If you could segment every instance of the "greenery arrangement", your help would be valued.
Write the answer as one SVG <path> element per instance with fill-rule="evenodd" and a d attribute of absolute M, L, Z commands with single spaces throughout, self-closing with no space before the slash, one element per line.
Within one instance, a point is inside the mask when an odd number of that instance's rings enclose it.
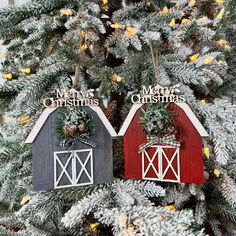
<path fill-rule="evenodd" d="M 56 129 L 56 133 L 59 139 L 60 140 L 64 140 L 67 138 L 84 137 L 88 137 L 93 134 L 95 130 L 92 118 L 92 116 L 88 114 L 84 108 L 82 107 L 71 107 L 69 108 L 62 108 L 60 111 L 60 116 Z"/>
<path fill-rule="evenodd" d="M 168 134 L 174 133 L 175 129 L 174 125 L 172 123 L 171 116 L 173 116 L 167 108 L 168 104 L 165 104 L 160 102 L 158 103 L 147 104 L 146 109 L 142 108 L 140 110 L 140 122 L 144 127 L 144 131 L 147 135 L 156 136 L 162 136 Z"/>

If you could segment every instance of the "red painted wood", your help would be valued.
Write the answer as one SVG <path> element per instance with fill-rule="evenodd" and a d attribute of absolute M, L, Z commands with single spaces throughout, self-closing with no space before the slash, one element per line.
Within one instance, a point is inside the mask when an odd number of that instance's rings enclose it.
<path fill-rule="evenodd" d="M 199 134 L 183 110 L 175 104 L 171 103 L 168 108 L 175 116 L 171 117 L 174 123 L 178 129 L 177 139 L 181 141 L 180 154 L 180 170 L 181 182 L 188 183 L 193 183 L 200 184 L 204 182 L 203 171 L 202 137 Z M 143 127 L 139 123 L 139 110 L 134 117 L 124 137 L 124 147 L 125 169 L 125 174 L 126 178 L 142 179 L 142 167 L 141 154 L 138 153 L 139 145 L 147 142 L 146 136 L 143 132 Z M 175 178 L 171 169 L 169 169 L 167 173 L 166 178 L 171 179 L 175 179 Z M 166 150 L 167 155 L 168 157 L 173 154 L 173 150 Z M 149 171 L 147 176 L 154 177 L 156 176 L 151 169 L 149 174 Z M 150 147 L 147 151 L 151 157 L 153 152 Z M 163 161 L 163 167 L 166 167 L 167 162 Z M 175 161 L 173 167 L 176 168 L 177 164 Z M 155 165 L 158 165 L 157 161 L 155 159 Z M 146 162 L 145 166 L 148 164 Z"/>
<path fill-rule="evenodd" d="M 177 180 L 177 178 L 174 173 L 172 169 L 170 168 L 172 167 L 169 167 L 164 177 L 164 179 L 169 180 Z M 163 148 L 169 161 L 171 161 L 172 157 L 176 150 L 176 148 Z M 177 161 L 177 157 L 175 157 L 173 161 L 172 160 L 171 164 L 173 167 L 176 173 L 178 174 Z M 167 168 L 168 164 L 168 163 L 165 157 L 163 155 L 162 160 L 162 167 L 164 171 Z"/>
<path fill-rule="evenodd" d="M 140 155 L 138 152 L 139 148 L 139 145 L 147 142 L 147 140 L 146 136 L 143 131 L 143 127 L 139 122 L 139 112 L 137 112 L 129 126 L 124 136 L 124 149 L 125 169 L 125 176 L 126 178 L 139 179 L 137 180 L 142 179 L 141 153 Z"/>
<path fill-rule="evenodd" d="M 157 178 L 157 176 L 155 172 L 154 171 L 152 166 L 151 165 L 147 173 L 146 177 L 151 178 Z M 146 150 L 150 158 L 151 160 L 157 150 L 155 149 L 157 148 L 150 148 L 146 149 Z M 157 155 L 154 160 L 153 163 L 153 164 L 155 167 L 155 168 L 157 171 L 158 172 L 159 165 L 158 160 L 158 155 Z M 145 169 L 147 169 L 149 165 L 150 162 L 149 161 L 145 156 L 144 163 Z"/>
<path fill-rule="evenodd" d="M 202 138 L 190 120 L 185 113 L 180 107 L 173 103 L 169 104 L 169 110 L 176 114 L 172 118 L 177 128 L 178 126 L 178 134 L 177 139 L 181 141 L 180 155 L 181 159 L 180 161 L 181 171 L 181 182 L 190 183 L 196 183 L 200 184 L 204 182 L 203 169 L 203 163 L 202 142 Z"/>

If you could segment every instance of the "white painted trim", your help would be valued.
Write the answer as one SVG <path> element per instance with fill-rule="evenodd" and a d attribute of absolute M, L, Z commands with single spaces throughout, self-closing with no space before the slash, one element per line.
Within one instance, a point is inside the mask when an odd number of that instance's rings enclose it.
<path fill-rule="evenodd" d="M 82 150 L 61 151 L 54 152 L 54 188 L 57 189 L 69 187 L 80 186 L 90 185 L 94 183 L 93 162 L 93 150 L 91 149 L 80 149 Z M 63 165 L 60 159 L 57 155 L 63 153 L 70 153 L 69 158 L 68 156 L 65 165 Z M 60 185 L 60 181 L 62 177 L 64 174 L 66 175 L 71 184 L 64 185 Z M 89 152 L 84 162 L 84 164 L 80 159 L 78 153 L 82 153 L 80 152 Z M 85 173 L 89 180 L 88 182 L 80 183 L 78 183 L 83 173 Z M 72 176 L 68 173 L 66 168 L 71 161 L 71 165 L 72 163 L 71 169 L 72 173 L 71 174 Z M 58 178 L 57 177 L 57 168 L 58 164 L 60 165 L 61 169 L 62 169 Z M 81 167 L 81 169 L 79 173 L 77 173 L 77 169 L 76 165 L 77 161 Z M 86 168 L 87 163 L 88 164 L 90 165 L 90 170 L 90 174 Z"/>
<path fill-rule="evenodd" d="M 153 163 L 157 155 L 159 158 L 158 150 L 160 149 L 156 149 L 156 150 L 153 156 L 151 157 L 149 157 L 148 152 L 147 154 L 146 149 L 143 153 L 142 151 L 143 163 L 142 165 L 144 166 L 145 160 L 144 162 L 145 158 L 143 157 L 146 157 L 149 162 L 146 168 L 146 171 L 144 167 L 143 170 L 144 170 L 142 174 L 143 178 L 144 179 L 145 179 L 148 172 L 151 168 L 152 166 L 152 169 L 155 173 L 157 179 L 161 179 L 161 175 L 160 174 L 162 173 L 158 172 Z"/>
<path fill-rule="evenodd" d="M 33 128 L 25 141 L 25 143 L 33 143 L 34 140 L 44 124 L 51 113 L 55 111 L 58 108 L 46 108 L 40 116 L 35 125 Z"/>
<path fill-rule="evenodd" d="M 178 180 L 179 183 L 181 181 L 180 177 L 181 179 L 181 175 L 180 162 L 180 150 L 178 147 L 177 156 L 177 165 L 178 177 L 177 181 Z"/>
<path fill-rule="evenodd" d="M 54 188 L 61 188 L 71 186 L 73 186 L 73 151 L 62 151 L 60 152 L 54 152 Z M 62 153 L 70 153 L 69 158 L 68 156 L 65 165 L 63 165 L 60 159 L 57 155 Z M 60 181 L 64 174 L 68 177 L 67 178 L 70 182 L 70 184 L 68 185 L 59 185 Z M 69 175 L 66 169 L 70 162 L 72 163 L 72 176 Z M 57 177 L 57 165 L 59 164 L 62 170 L 58 178 Z"/>
<path fill-rule="evenodd" d="M 147 180 L 163 181 L 174 182 L 180 182 L 180 176 L 181 172 L 180 167 L 180 157 L 179 152 L 180 152 L 179 148 L 177 148 L 170 146 L 166 146 L 154 145 L 149 148 L 156 148 L 156 150 L 152 157 L 149 157 L 149 156 L 145 149 L 142 153 L 142 179 Z M 176 149 L 172 156 L 171 156 L 170 160 L 168 159 L 164 150 L 164 148 L 175 149 Z M 168 179 L 164 177 L 167 173 L 170 168 L 177 179 Z M 152 177 L 147 177 L 148 172 L 151 168 L 151 167 L 157 177 L 156 178 Z M 158 172 L 157 170 L 153 163 L 156 158 L 158 162 Z M 175 170 L 172 164 L 175 159 L 177 159 L 177 167 Z M 163 170 L 163 161 L 164 157 L 167 163 L 167 167 Z M 145 170 L 145 158 L 146 158 L 149 162 Z"/>
<path fill-rule="evenodd" d="M 208 137 L 209 136 L 207 132 L 191 109 L 187 103 L 183 102 L 179 103 L 174 103 L 177 105 L 183 110 L 190 120 L 200 135 L 200 136 L 204 137 Z M 134 104 L 131 109 L 122 126 L 118 134 L 118 136 L 124 136 L 127 130 L 135 115 L 139 108 L 140 108 L 145 104 Z"/>
<path fill-rule="evenodd" d="M 161 179 L 159 179 L 146 177 L 144 180 L 150 180 L 154 181 L 167 182 L 179 183 L 179 181 L 178 180 L 164 179 L 159 180 Z"/>
<path fill-rule="evenodd" d="M 207 132 L 198 119 L 190 107 L 187 103 L 175 103 L 181 108 L 182 108 L 185 113 L 191 121 L 194 126 L 198 132 L 202 137 L 207 137 L 209 136 Z"/>
<path fill-rule="evenodd" d="M 175 176 L 179 183 L 180 181 L 180 176 L 179 174 L 180 172 L 178 164 L 179 154 L 178 156 L 179 152 L 179 148 L 178 147 L 172 156 L 170 160 L 168 158 L 166 154 L 163 149 L 161 149 L 162 153 L 162 155 L 161 156 L 165 158 L 167 162 L 167 166 L 164 171 L 162 169 L 162 174 L 161 178 L 164 179 L 164 178 L 167 173 L 169 169 L 171 169 Z M 173 168 L 172 163 L 174 160 L 176 156 L 177 162 L 177 171 Z"/>
<path fill-rule="evenodd" d="M 126 118 L 118 134 L 116 132 L 105 115 L 100 107 L 96 106 L 87 106 L 90 108 L 94 111 L 95 111 L 102 121 L 103 123 L 106 127 L 111 136 L 111 137 L 124 136 L 138 109 L 142 107 L 144 105 L 142 104 L 134 104 L 131 109 Z M 59 108 L 46 108 L 41 115 L 25 141 L 25 143 L 33 143 L 34 140 L 44 124 L 51 113 L 55 111 L 55 110 Z M 207 137 L 209 136 L 207 132 L 204 128 L 187 103 L 181 102 L 183 103 L 174 103 L 177 105 L 183 110 L 199 133 L 202 137 Z"/>
<path fill-rule="evenodd" d="M 33 143 L 39 132 L 43 126 L 50 114 L 59 108 L 60 107 L 55 107 L 57 108 L 46 108 L 41 115 L 37 121 L 35 125 L 28 136 L 25 141 L 25 143 L 29 143 L 27 144 Z M 117 135 L 116 131 L 114 129 L 105 115 L 100 107 L 96 106 L 86 106 L 88 107 L 97 113 L 97 114 L 107 129 L 111 136 L 112 137 L 116 137 Z"/>
<path fill-rule="evenodd" d="M 83 149 L 81 150 L 75 150 L 74 153 L 74 162 L 75 160 L 74 168 L 73 170 L 75 174 L 74 179 L 74 186 L 80 186 L 81 184 L 85 184 L 85 183 L 78 183 L 84 171 L 90 181 L 86 182 L 87 185 L 88 184 L 93 184 L 93 154 L 92 149 Z M 79 155 L 76 153 L 86 152 L 84 151 L 89 151 L 89 153 L 87 157 L 84 162 L 84 163 L 81 161 Z M 77 176 L 76 161 L 77 159 L 81 167 L 80 173 Z M 90 166 L 91 174 L 87 171 L 86 166 L 89 161 L 90 161 Z"/>
<path fill-rule="evenodd" d="M 129 113 L 128 114 L 128 115 L 123 123 L 123 124 L 118 134 L 118 136 L 124 136 L 131 122 L 139 108 L 140 108 L 144 105 L 142 104 L 134 104 L 131 109 Z"/>

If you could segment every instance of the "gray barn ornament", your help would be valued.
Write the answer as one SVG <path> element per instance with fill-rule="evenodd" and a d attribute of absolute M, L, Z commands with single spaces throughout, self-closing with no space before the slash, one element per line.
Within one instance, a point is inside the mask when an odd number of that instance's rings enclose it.
<path fill-rule="evenodd" d="M 55 129 L 59 115 L 59 110 L 62 108 L 46 108 L 43 112 L 30 133 L 25 142 L 32 144 L 33 165 L 33 190 L 36 191 L 65 188 L 67 187 L 84 186 L 109 182 L 113 181 L 113 149 L 112 138 L 116 137 L 117 134 L 100 108 L 96 106 L 88 106 L 84 109 L 93 117 L 95 131 L 90 138 L 96 142 L 96 147 L 93 148 L 83 143 L 78 143 L 73 146 L 72 150 L 60 145 L 60 141 L 55 133 Z"/>

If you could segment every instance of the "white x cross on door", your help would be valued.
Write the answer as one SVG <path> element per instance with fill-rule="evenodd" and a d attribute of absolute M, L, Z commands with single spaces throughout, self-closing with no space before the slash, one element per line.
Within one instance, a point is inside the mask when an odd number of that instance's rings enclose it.
<path fill-rule="evenodd" d="M 75 165 L 74 163 L 75 174 L 74 185 L 76 186 L 80 186 L 84 185 L 93 184 L 93 154 L 92 149 L 84 149 L 82 150 L 75 150 L 74 153 Z"/>
<path fill-rule="evenodd" d="M 86 185 L 93 184 L 93 150 L 91 149 L 84 149 L 80 150 L 76 150 L 66 151 L 54 152 L 54 188 L 62 188 L 76 186 L 81 186 Z"/>
<path fill-rule="evenodd" d="M 142 177 L 143 179 L 152 180 L 158 180 L 172 182 L 180 182 L 180 163 L 179 148 L 175 148 L 171 146 L 164 146 L 154 145 L 142 152 Z M 148 151 L 151 147 L 154 151 L 154 153 Z M 171 174 L 171 179 L 170 177 Z"/>

